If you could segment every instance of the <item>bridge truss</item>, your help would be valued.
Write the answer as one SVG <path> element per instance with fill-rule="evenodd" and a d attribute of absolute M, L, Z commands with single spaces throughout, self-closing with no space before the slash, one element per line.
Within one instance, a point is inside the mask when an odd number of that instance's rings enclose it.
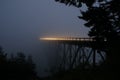
<path fill-rule="evenodd" d="M 78 67 L 83 69 L 84 67 L 84 69 L 87 68 L 93 68 L 99 65 L 105 61 L 105 55 L 107 54 L 103 51 L 97 49 L 92 46 L 96 45 L 93 43 L 96 41 L 90 38 L 75 38 L 71 37 L 73 38 L 41 38 L 42 40 L 46 40 L 51 41 L 55 43 L 56 41 L 57 47 L 57 53 L 59 57 L 58 61 L 58 65 L 57 67 L 62 70 L 68 70 L 73 69 Z"/>

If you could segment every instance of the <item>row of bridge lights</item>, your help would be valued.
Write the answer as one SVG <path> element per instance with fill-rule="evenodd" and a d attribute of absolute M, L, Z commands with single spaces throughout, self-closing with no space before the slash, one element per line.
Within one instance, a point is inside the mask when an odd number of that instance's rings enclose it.
<path fill-rule="evenodd" d="M 62 37 L 48 37 L 44 38 L 40 38 L 40 40 L 55 41 L 95 41 L 91 38 L 79 38 L 67 37 L 68 38 L 64 37 L 66 38 Z"/>

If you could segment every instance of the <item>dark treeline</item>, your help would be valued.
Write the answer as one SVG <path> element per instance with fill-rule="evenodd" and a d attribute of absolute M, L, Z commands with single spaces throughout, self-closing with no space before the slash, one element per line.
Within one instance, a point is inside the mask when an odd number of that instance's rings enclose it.
<path fill-rule="evenodd" d="M 7 53 L 4 52 L 1 46 L 0 48 L 0 80 L 38 80 L 38 78 L 37 74 L 35 70 L 35 65 L 32 60 L 32 57 L 30 56 L 26 57 L 22 52 L 17 53 L 17 54 L 15 57 L 12 53 L 10 58 L 9 56 L 8 58 Z"/>

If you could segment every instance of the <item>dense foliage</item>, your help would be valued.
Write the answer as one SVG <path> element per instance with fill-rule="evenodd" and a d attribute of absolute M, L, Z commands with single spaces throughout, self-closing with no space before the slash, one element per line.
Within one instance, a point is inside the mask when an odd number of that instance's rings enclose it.
<path fill-rule="evenodd" d="M 10 56 L 12 57 L 8 58 L 6 53 L 5 53 L 1 47 L 0 48 L 0 80 L 30 80 L 37 79 L 37 77 L 35 69 L 35 65 L 32 60 L 32 57 L 30 56 L 29 55 L 27 59 L 26 56 L 22 53 L 21 52 L 16 54 L 18 55 L 16 56 L 12 55 Z"/>
<path fill-rule="evenodd" d="M 86 4 L 87 8 L 87 10 L 86 11 L 82 11 L 81 9 L 82 16 L 79 16 L 79 18 L 84 20 L 86 21 L 85 26 L 90 27 L 91 30 L 89 34 L 91 37 L 95 37 L 105 40 L 105 39 L 110 40 L 111 40 L 111 36 L 113 41 L 113 37 L 116 38 L 120 37 L 120 11 L 119 6 L 120 8 L 120 1 L 118 0 L 55 0 L 61 2 L 61 3 L 65 3 L 67 5 L 72 5 L 76 7 L 82 7 L 82 4 Z"/>
<path fill-rule="evenodd" d="M 80 9 L 80 11 L 82 15 L 78 18 L 86 21 L 85 26 L 89 28 L 90 28 L 89 34 L 88 35 L 92 38 L 96 40 L 95 45 L 93 45 L 93 48 L 101 50 L 104 50 L 106 53 L 106 59 L 103 69 L 108 75 L 111 74 L 113 75 L 114 73 L 113 79 L 111 78 L 113 80 L 118 77 L 120 77 L 118 76 L 120 65 L 119 59 L 120 55 L 120 8 L 120 0 L 54 0 L 61 3 L 63 3 L 70 6 L 74 6 Z M 88 8 L 85 10 L 83 10 L 83 6 L 84 7 Z M 117 77 L 115 77 L 116 75 Z"/>
<path fill-rule="evenodd" d="M 119 10 L 120 5 L 120 1 L 118 0 L 54 0 L 59 2 L 62 3 L 63 3 L 67 5 L 71 5 L 77 7 L 77 8 L 81 7 L 83 7 L 85 4 L 87 8 L 87 10 L 83 10 L 80 8 L 82 10 L 80 10 L 82 15 L 80 16 L 79 17 L 79 18 L 84 20 L 86 21 L 85 26 L 90 28 L 89 34 L 88 35 L 93 38 L 96 39 L 97 43 L 96 41 L 95 47 L 99 49 L 104 49 L 106 51 L 107 55 L 107 62 L 110 64 L 119 64 L 119 57 L 117 56 L 120 56 L 120 50 L 119 52 L 120 46 L 120 41 L 119 43 L 120 39 L 120 8 Z M 105 43 L 103 42 L 106 41 Z"/>

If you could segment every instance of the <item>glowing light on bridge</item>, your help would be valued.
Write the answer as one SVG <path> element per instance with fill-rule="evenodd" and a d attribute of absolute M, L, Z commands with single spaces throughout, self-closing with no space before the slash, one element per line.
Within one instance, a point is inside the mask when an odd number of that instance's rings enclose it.
<path fill-rule="evenodd" d="M 53 41 L 93 41 L 93 39 L 91 38 L 84 38 L 72 37 L 43 37 L 45 38 L 40 38 L 40 40 Z"/>
<path fill-rule="evenodd" d="M 54 38 L 50 37 L 52 38 L 40 38 L 40 40 L 67 40 L 64 38 Z"/>

